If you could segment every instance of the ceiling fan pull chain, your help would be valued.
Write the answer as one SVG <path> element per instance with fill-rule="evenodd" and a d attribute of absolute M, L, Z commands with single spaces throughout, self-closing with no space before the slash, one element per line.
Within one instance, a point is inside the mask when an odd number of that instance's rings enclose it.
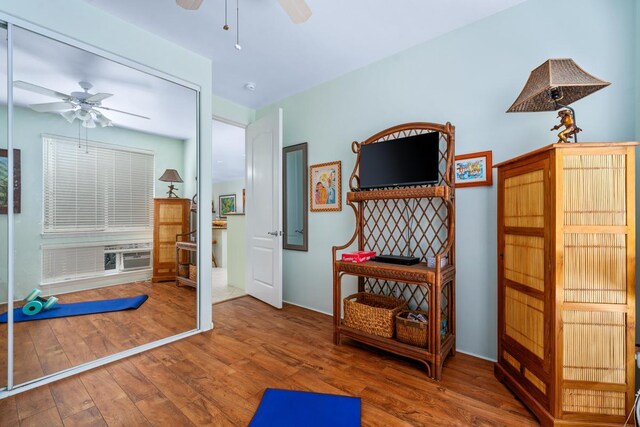
<path fill-rule="evenodd" d="M 81 125 L 81 121 L 78 121 L 78 148 L 81 149 L 81 130 L 82 126 Z"/>
<path fill-rule="evenodd" d="M 240 44 L 239 35 L 239 0 L 236 0 L 237 12 L 236 19 L 237 17 L 236 30 L 236 43 L 235 47 L 237 50 L 241 50 L 242 48 Z"/>
<path fill-rule="evenodd" d="M 225 23 L 223 27 L 223 28 L 225 31 L 229 29 L 228 20 L 228 0 L 225 0 Z"/>

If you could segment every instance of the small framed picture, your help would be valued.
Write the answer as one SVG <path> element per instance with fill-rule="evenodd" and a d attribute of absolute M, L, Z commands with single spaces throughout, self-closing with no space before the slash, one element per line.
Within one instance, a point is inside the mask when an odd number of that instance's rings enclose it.
<path fill-rule="evenodd" d="M 493 186 L 492 175 L 492 151 L 479 152 L 455 156 L 455 188 L 479 186 Z"/>
<path fill-rule="evenodd" d="M 341 211 L 341 161 L 335 161 L 310 166 L 310 177 L 309 181 L 310 185 L 310 204 L 312 212 L 335 211 Z"/>
<path fill-rule="evenodd" d="M 219 195 L 219 218 L 226 218 L 226 214 L 235 213 L 236 211 L 236 194 L 232 194 L 228 195 Z"/>
<path fill-rule="evenodd" d="M 4 149 L 0 149 L 0 214 L 8 214 L 8 196 L 9 188 L 8 177 L 9 173 L 8 164 L 8 150 Z M 21 177 L 20 154 L 20 149 L 14 149 L 13 152 L 14 165 L 13 169 L 14 173 L 13 178 L 14 200 L 14 213 L 21 213 Z"/>

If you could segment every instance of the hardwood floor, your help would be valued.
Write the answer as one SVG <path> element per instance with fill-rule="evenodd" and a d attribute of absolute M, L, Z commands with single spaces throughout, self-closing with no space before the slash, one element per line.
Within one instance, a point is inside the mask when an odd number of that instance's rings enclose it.
<path fill-rule="evenodd" d="M 358 396 L 362 397 L 362 423 L 366 426 L 447 426 L 493 425 L 516 426 L 538 425 L 532 415 L 493 377 L 492 363 L 459 353 L 445 365 L 442 382 L 433 381 L 424 376 L 420 364 L 355 344 L 332 345 L 331 317 L 290 305 L 278 311 L 249 296 L 214 305 L 215 329 L 127 359 L 0 401 L 0 425 L 130 426 L 145 425 L 172 426 L 195 425 L 244 426 L 248 424 L 266 387 L 304 390 Z M 153 324 L 148 322 L 149 333 L 154 333 Z"/>
<path fill-rule="evenodd" d="M 194 289 L 186 287 L 177 288 L 174 282 L 152 283 L 148 281 L 131 283 L 92 290 L 70 293 L 59 296 L 61 303 L 66 303 L 130 297 L 146 293 L 150 298 L 139 308 L 134 310 L 16 323 L 14 327 L 14 384 L 20 384 L 30 380 L 169 336 L 196 328 L 196 293 Z M 0 355 L 0 381 L 6 384 L 6 348 L 7 324 L 0 324 L 0 349 L 4 350 Z M 6 311 L 6 305 L 1 305 L 0 312 Z"/>

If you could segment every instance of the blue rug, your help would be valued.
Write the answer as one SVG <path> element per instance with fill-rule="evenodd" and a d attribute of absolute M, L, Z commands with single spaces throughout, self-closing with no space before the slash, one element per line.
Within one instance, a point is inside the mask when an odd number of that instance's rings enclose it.
<path fill-rule="evenodd" d="M 108 300 L 104 300 L 74 303 L 64 304 L 57 304 L 50 309 L 31 316 L 24 315 L 21 308 L 14 308 L 14 323 L 55 318 L 76 316 L 90 314 L 103 313 L 117 311 L 137 309 L 147 300 L 148 295 L 140 295 L 135 297 Z M 0 315 L 0 323 L 6 323 L 8 316 L 6 312 Z"/>
<path fill-rule="evenodd" d="M 353 397 L 267 388 L 249 427 L 271 427 L 275 426 L 282 427 L 294 426 L 315 427 L 359 427 L 361 416 L 361 400 L 357 397 Z"/>

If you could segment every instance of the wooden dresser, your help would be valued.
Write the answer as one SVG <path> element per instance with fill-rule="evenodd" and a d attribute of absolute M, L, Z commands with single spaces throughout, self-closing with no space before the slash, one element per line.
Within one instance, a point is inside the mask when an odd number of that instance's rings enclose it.
<path fill-rule="evenodd" d="M 494 372 L 537 416 L 543 426 L 566 425 L 622 425 L 634 402 L 635 282 L 635 143 L 592 143 L 554 144 L 497 165 L 498 171 L 498 359 Z"/>
<path fill-rule="evenodd" d="M 152 281 L 155 282 L 176 280 L 177 267 L 176 262 L 176 235 L 189 232 L 189 218 L 190 200 L 181 198 L 154 198 L 154 223 L 153 246 L 153 264 Z"/>

